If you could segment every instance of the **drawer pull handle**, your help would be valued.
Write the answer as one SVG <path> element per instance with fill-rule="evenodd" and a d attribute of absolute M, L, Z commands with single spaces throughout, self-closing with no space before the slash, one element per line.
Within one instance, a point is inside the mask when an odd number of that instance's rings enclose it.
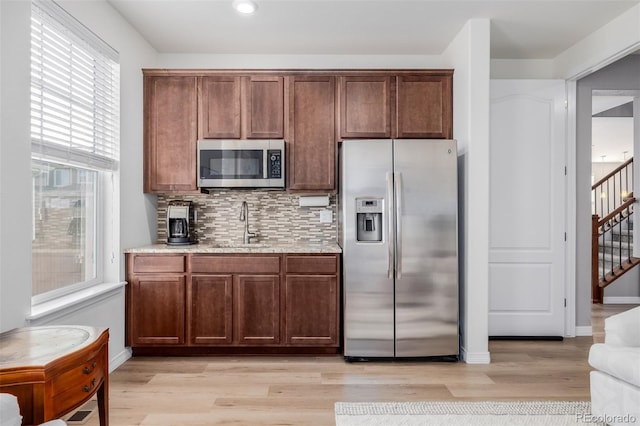
<path fill-rule="evenodd" d="M 90 368 L 86 366 L 83 369 L 83 373 L 88 375 L 89 374 L 94 370 L 97 364 L 96 361 L 93 361 Z"/>
<path fill-rule="evenodd" d="M 91 381 L 90 385 L 84 385 L 82 389 L 83 392 L 87 393 L 91 391 L 94 387 L 96 382 L 96 380 L 94 377 Z"/>

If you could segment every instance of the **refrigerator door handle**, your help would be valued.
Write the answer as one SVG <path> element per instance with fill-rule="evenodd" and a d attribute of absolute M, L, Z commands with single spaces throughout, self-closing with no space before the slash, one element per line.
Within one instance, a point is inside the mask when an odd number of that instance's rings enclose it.
<path fill-rule="evenodd" d="M 388 269 L 387 273 L 388 279 L 393 279 L 394 267 L 394 230 L 393 207 L 393 174 L 387 171 L 386 176 L 387 183 L 388 217 Z"/>
<path fill-rule="evenodd" d="M 396 279 L 400 279 L 402 276 L 402 188 L 402 173 L 394 173 L 395 190 L 396 216 Z"/>

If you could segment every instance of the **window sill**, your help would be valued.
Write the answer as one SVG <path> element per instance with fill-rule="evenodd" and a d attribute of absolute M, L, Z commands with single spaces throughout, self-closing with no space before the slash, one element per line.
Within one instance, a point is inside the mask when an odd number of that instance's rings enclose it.
<path fill-rule="evenodd" d="M 94 302 L 112 295 L 116 293 L 128 283 L 119 281 L 118 283 L 106 283 L 93 286 L 74 293 L 70 294 L 32 306 L 31 310 L 31 314 L 27 316 L 27 321 L 31 322 L 39 320 L 45 317 L 65 311 L 71 310 L 78 305 L 86 304 L 87 301 Z"/>

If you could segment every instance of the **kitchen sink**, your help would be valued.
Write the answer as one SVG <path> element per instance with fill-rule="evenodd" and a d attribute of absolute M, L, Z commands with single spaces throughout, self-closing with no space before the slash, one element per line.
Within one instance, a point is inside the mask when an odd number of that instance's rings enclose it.
<path fill-rule="evenodd" d="M 255 243 L 246 243 L 248 244 L 242 243 L 212 243 L 208 245 L 213 248 L 266 248 L 271 246 L 269 244 Z"/>

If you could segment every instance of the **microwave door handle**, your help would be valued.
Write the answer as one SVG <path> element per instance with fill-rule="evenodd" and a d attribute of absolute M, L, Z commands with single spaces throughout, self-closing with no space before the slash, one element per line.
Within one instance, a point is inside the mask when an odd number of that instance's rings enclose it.
<path fill-rule="evenodd" d="M 268 150 L 263 150 L 263 179 L 268 179 L 269 175 L 268 170 L 268 163 L 269 155 Z"/>

